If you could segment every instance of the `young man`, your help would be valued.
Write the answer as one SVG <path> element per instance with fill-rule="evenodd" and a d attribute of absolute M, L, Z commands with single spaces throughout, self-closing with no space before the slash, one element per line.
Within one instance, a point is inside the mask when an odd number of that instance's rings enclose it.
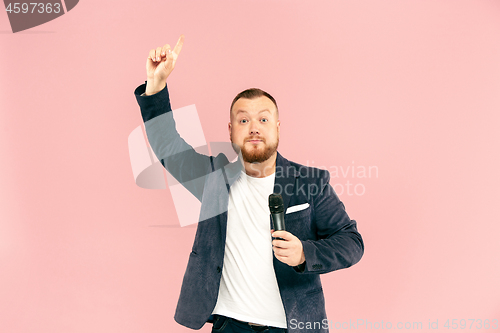
<path fill-rule="evenodd" d="M 364 250 L 363 241 L 356 228 L 356 222 L 349 219 L 341 202 L 330 185 L 328 171 L 303 166 L 285 159 L 277 151 L 279 140 L 280 125 L 277 104 L 273 97 L 260 89 L 249 89 L 237 95 L 230 108 L 229 136 L 234 148 L 240 155 L 236 162 L 230 163 L 224 154 L 215 157 L 199 154 L 177 134 L 165 81 L 174 68 L 184 40 L 182 35 L 173 50 L 167 45 L 151 50 L 147 62 L 147 83 L 136 88 L 135 95 L 140 106 L 149 141 L 158 158 L 172 175 L 202 202 L 200 220 L 184 278 L 175 316 L 176 322 L 193 329 L 199 329 L 208 321 L 213 323 L 213 332 L 263 331 L 274 332 L 328 332 L 328 327 L 320 274 L 351 266 L 360 260 Z M 267 197 L 274 192 L 282 195 L 285 212 L 285 231 L 272 231 Z"/>

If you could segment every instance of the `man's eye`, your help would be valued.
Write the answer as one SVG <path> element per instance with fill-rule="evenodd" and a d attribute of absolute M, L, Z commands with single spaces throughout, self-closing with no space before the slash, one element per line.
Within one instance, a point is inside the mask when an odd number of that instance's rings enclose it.
<path fill-rule="evenodd" d="M 263 122 L 267 122 L 269 120 L 265 118 L 264 118 L 260 120 Z"/>
<path fill-rule="evenodd" d="M 246 119 L 242 119 L 241 121 L 240 119 L 240 123 L 247 123 L 247 120 Z"/>

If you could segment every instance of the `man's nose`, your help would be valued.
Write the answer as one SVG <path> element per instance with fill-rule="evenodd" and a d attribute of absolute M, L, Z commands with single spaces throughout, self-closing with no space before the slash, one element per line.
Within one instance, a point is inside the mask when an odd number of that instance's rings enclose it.
<path fill-rule="evenodd" d="M 250 135 L 259 135 L 260 133 L 259 129 L 258 124 L 252 123 L 250 127 Z"/>

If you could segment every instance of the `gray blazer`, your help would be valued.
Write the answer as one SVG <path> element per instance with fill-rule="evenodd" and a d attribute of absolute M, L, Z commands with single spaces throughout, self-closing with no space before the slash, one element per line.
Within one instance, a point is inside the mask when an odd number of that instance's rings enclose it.
<path fill-rule="evenodd" d="M 301 165 L 287 160 L 278 153 L 276 163 L 275 186 L 274 191 L 282 195 L 285 209 L 300 205 L 305 208 L 285 215 L 286 230 L 301 240 L 306 261 L 304 267 L 291 267 L 274 258 L 273 265 L 288 324 L 288 332 L 328 332 L 324 296 L 319 275 L 351 266 L 359 261 L 363 255 L 364 245 L 354 220 L 350 220 L 343 205 L 329 183 L 330 177 L 328 171 Z M 145 124 L 148 139 L 155 154 L 171 174 L 202 202 L 200 219 L 184 277 L 174 319 L 180 324 L 193 329 L 199 329 L 212 318 L 211 314 L 216 305 L 222 273 L 225 246 L 229 189 L 239 175 L 242 168 L 240 162 L 230 163 L 223 153 L 215 157 L 199 154 L 181 138 L 176 131 L 167 88 L 151 96 L 140 96 L 145 90 L 145 84 L 134 90 Z"/>

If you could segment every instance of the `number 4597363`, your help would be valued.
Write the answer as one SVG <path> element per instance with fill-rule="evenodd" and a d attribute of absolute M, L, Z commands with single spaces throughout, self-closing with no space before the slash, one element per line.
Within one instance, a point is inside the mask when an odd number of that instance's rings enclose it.
<path fill-rule="evenodd" d="M 39 14 L 46 13 L 48 14 L 53 13 L 60 13 L 61 9 L 60 3 L 53 3 L 55 4 L 47 3 L 48 4 L 40 3 L 10 3 L 6 8 L 6 12 L 15 14 L 22 13 L 41 13 Z"/>

